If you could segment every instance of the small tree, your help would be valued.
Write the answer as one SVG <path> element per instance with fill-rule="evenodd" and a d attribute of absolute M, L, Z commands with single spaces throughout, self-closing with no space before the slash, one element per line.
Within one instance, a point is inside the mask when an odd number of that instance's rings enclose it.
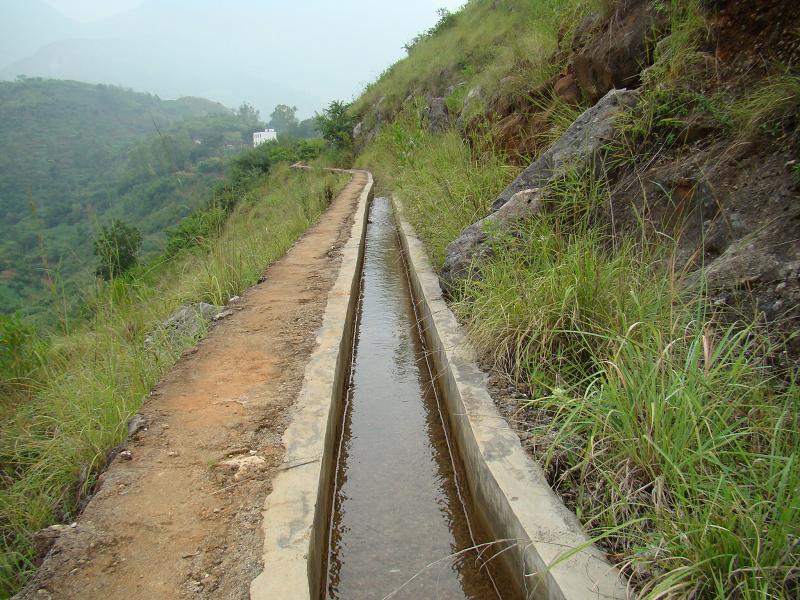
<path fill-rule="evenodd" d="M 269 127 L 274 128 L 279 134 L 293 135 L 298 127 L 299 122 L 296 116 L 297 107 L 283 104 L 278 104 L 270 115 Z"/>
<path fill-rule="evenodd" d="M 94 253 L 98 258 L 98 264 L 96 270 L 96 274 L 106 280 L 110 280 L 123 274 L 137 264 L 138 259 L 137 255 L 141 245 L 141 235 L 138 229 L 116 218 L 110 225 L 103 226 L 94 241 Z"/>
<path fill-rule="evenodd" d="M 355 124 L 355 118 L 348 113 L 349 105 L 341 101 L 332 101 L 327 108 L 324 109 L 322 114 L 315 117 L 318 128 L 322 135 L 322 137 L 338 149 L 349 149 L 352 145 L 352 131 Z"/>

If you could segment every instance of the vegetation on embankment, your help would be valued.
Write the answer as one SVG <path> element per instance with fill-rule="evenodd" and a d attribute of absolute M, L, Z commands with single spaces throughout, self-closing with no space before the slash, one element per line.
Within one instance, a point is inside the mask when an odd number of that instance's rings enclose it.
<path fill-rule="evenodd" d="M 28 315 L 47 312 L 79 295 L 81 289 L 92 284 L 92 232 L 100 225 L 117 218 L 135 223 L 143 237 L 143 253 L 149 257 L 161 250 L 164 229 L 195 210 L 225 174 L 227 162 L 250 143 L 252 132 L 262 126 L 256 111 L 245 105 L 237 112 L 202 98 L 162 100 L 155 96 L 112 86 L 23 77 L 13 82 L 0 82 L 0 230 L 0 314 L 19 310 Z"/>
<path fill-rule="evenodd" d="M 786 358 L 786 321 L 764 315 L 760 304 L 737 306 L 735 292 L 715 292 L 703 275 L 702 261 L 717 257 L 703 247 L 714 223 L 708 216 L 693 239 L 688 229 L 657 229 L 645 203 L 637 205 L 628 190 L 663 184 L 651 166 L 683 166 L 700 152 L 724 161 L 742 146 L 782 166 L 796 149 L 800 75 L 793 61 L 740 71 L 722 60 L 713 69 L 708 48 L 715 15 L 695 1 L 677 1 L 657 4 L 665 19 L 642 78 L 638 106 L 625 120 L 599 172 L 572 171 L 551 183 L 548 195 L 550 209 L 493 238 L 491 255 L 475 264 L 475 276 L 463 281 L 450 300 L 490 371 L 520 397 L 514 419 L 524 433 L 527 448 L 544 464 L 550 482 L 643 598 L 795 598 L 800 591 L 800 395 L 796 365 Z M 399 194 L 436 267 L 441 266 L 446 246 L 465 227 L 485 216 L 493 200 L 524 165 L 548 147 L 592 100 L 560 96 L 549 81 L 554 73 L 568 72 L 574 32 L 594 10 L 613 17 L 620 4 L 564 0 L 540 3 L 475 1 L 411 47 L 408 58 L 389 69 L 353 106 L 367 135 L 356 164 L 374 169 L 379 188 Z M 723 222 L 773 198 L 737 200 L 735 186 L 716 181 Z M 453 109 L 436 124 L 431 97 L 445 94 Z M 628 224 L 619 222 L 623 201 L 640 210 Z M 668 208 L 665 222 L 678 221 L 683 213 L 679 201 Z M 469 92 L 479 87 L 494 91 L 470 106 Z M 796 193 L 790 169 L 780 175 Z M 784 238 L 792 220 L 781 214 Z M 720 40 L 719 53 L 736 40 Z"/>
<path fill-rule="evenodd" d="M 106 283 L 98 280 L 96 290 L 84 301 L 86 317 L 65 323 L 66 329 L 47 335 L 16 316 L 0 320 L 0 343 L 3 347 L 0 380 L 0 598 L 14 594 L 35 569 L 37 557 L 33 537 L 37 530 L 55 523 L 70 522 L 92 489 L 97 475 L 105 465 L 109 451 L 127 436 L 127 419 L 136 412 L 155 383 L 198 338 L 193 335 L 179 335 L 164 322 L 178 307 L 204 302 L 219 306 L 256 283 L 267 266 L 285 253 L 293 243 L 316 220 L 347 181 L 347 176 L 289 169 L 288 161 L 314 158 L 322 149 L 322 143 L 301 141 L 265 144 L 234 159 L 231 173 L 210 199 L 206 208 L 191 215 L 169 233 L 169 245 L 161 255 Z"/>

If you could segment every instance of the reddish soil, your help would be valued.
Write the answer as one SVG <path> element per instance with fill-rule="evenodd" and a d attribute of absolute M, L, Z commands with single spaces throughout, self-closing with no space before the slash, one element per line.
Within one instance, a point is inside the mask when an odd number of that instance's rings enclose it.
<path fill-rule="evenodd" d="M 305 366 L 315 346 L 315 337 L 341 260 L 339 250 L 349 235 L 353 213 L 367 176 L 357 173 L 321 219 L 283 258 L 268 269 L 265 282 L 249 290 L 235 303 L 233 315 L 217 324 L 195 349 L 190 350 L 158 385 L 141 412 L 148 426 L 128 441 L 127 452 L 120 453 L 101 478 L 99 488 L 75 525 L 63 528 L 34 580 L 18 598 L 106 599 L 111 598 L 171 599 L 184 598 L 247 599 L 249 582 L 262 570 L 261 508 L 275 473 L 284 466 L 281 438 L 303 378 Z"/>

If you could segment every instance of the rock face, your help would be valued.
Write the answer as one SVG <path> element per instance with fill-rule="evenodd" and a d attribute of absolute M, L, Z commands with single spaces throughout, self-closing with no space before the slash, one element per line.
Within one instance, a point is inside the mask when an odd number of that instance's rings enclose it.
<path fill-rule="evenodd" d="M 588 18 L 581 26 L 576 34 L 576 41 L 583 45 L 590 36 L 595 38 L 576 52 L 573 61 L 573 68 L 577 82 L 585 98 L 591 102 L 595 101 L 612 88 L 636 87 L 641 69 L 649 63 L 655 34 L 665 26 L 665 18 L 658 11 L 654 4 L 645 0 L 624 3 L 622 8 L 614 18 L 606 20 L 601 26 L 598 19 Z"/>
<path fill-rule="evenodd" d="M 552 147 L 520 174 L 495 200 L 487 217 L 467 227 L 446 249 L 445 259 L 440 278 L 441 287 L 447 294 L 455 281 L 468 275 L 471 263 L 488 252 L 489 233 L 494 229 L 506 230 L 516 221 L 534 216 L 541 210 L 543 189 L 552 179 L 563 175 L 570 169 L 602 169 L 604 144 L 614 137 L 616 118 L 634 105 L 637 97 L 636 92 L 625 90 L 611 90 L 597 104 L 583 113 Z"/>
<path fill-rule="evenodd" d="M 684 284 L 693 288 L 701 282 L 715 307 L 734 319 L 759 313 L 780 332 L 800 331 L 800 229 L 800 180 L 792 172 L 800 142 L 799 133 L 792 147 L 776 150 L 765 143 L 722 140 L 709 146 L 697 145 L 639 172 L 628 174 L 611 188 L 613 215 L 619 233 L 640 233 L 643 227 L 660 238 L 676 240 L 676 269 L 688 273 Z M 800 360 L 800 337 L 789 342 L 789 354 Z"/>

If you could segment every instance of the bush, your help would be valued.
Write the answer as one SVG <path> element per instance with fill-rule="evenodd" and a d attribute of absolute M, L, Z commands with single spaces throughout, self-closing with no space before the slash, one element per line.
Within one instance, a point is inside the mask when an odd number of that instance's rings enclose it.
<path fill-rule="evenodd" d="M 197 212 L 183 219 L 177 226 L 166 231 L 167 240 L 165 255 L 169 257 L 173 256 L 182 250 L 192 248 L 201 244 L 207 240 L 218 236 L 225 219 L 225 211 L 219 207 L 213 207 L 206 210 Z"/>
<path fill-rule="evenodd" d="M 0 392 L 5 396 L 11 397 L 19 386 L 25 386 L 35 375 L 41 366 L 42 356 L 46 346 L 33 324 L 26 321 L 19 315 L 0 315 Z"/>
<path fill-rule="evenodd" d="M 323 138 L 331 144 L 334 148 L 341 149 L 348 149 L 352 147 L 353 142 L 352 133 L 356 120 L 349 112 L 349 105 L 341 101 L 332 101 L 322 114 L 316 116 L 317 126 L 321 133 Z"/>
<path fill-rule="evenodd" d="M 111 224 L 102 227 L 94 242 L 94 254 L 100 259 L 95 273 L 107 281 L 124 274 L 138 263 L 138 252 L 141 246 L 142 238 L 138 229 L 125 223 L 117 218 Z"/>

